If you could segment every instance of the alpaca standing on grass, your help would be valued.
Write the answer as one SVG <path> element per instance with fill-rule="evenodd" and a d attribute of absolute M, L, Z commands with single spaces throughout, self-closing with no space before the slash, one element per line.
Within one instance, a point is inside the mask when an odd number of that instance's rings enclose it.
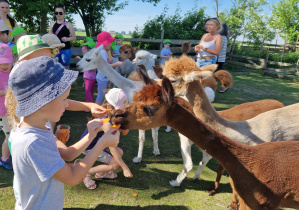
<path fill-rule="evenodd" d="M 234 183 L 235 188 L 242 199 L 240 209 L 247 209 L 246 205 L 251 209 L 277 209 L 278 207 L 299 208 L 299 175 L 298 171 L 299 163 L 296 158 L 299 156 L 299 142 L 293 141 L 283 141 L 288 139 L 287 131 L 278 130 L 279 138 L 280 142 L 269 142 L 253 146 L 246 145 L 233 140 L 225 136 L 202 121 L 176 102 L 171 82 L 167 78 L 163 78 L 161 87 L 157 84 L 149 84 L 134 96 L 133 102 L 114 112 L 112 119 L 113 124 L 121 124 L 120 129 L 147 129 L 163 125 L 168 125 L 189 138 L 199 147 L 210 154 L 224 166 L 230 175 Z M 289 117 L 298 111 L 299 104 L 293 105 L 263 113 L 252 120 L 255 124 L 248 122 L 237 122 L 234 124 L 241 124 L 243 128 L 247 131 L 247 136 L 252 138 L 254 134 L 246 129 L 250 128 L 254 129 L 258 128 L 262 130 L 274 130 L 282 123 L 287 124 Z M 190 101 L 191 105 L 195 106 L 197 95 L 192 93 L 198 88 L 198 81 L 194 81 L 188 84 L 187 96 Z M 291 126 L 285 126 L 286 129 L 295 129 Z M 299 140 L 299 136 L 296 134 L 294 140 Z M 268 135 L 258 135 L 265 137 Z"/>

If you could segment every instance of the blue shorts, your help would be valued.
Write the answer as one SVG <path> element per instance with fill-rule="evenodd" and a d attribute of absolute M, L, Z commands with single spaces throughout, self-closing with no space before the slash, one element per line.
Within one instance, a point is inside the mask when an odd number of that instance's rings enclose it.
<path fill-rule="evenodd" d="M 216 58 L 204 59 L 198 59 L 198 57 L 196 63 L 199 68 L 202 67 L 207 66 L 212 64 L 216 64 L 216 62 L 217 58 L 215 57 Z"/>
<path fill-rule="evenodd" d="M 60 63 L 64 66 L 70 66 L 70 62 L 72 53 L 71 54 L 71 49 L 66 49 L 58 51 L 61 52 L 54 57 L 55 58 L 57 57 L 58 58 L 58 62 Z"/>

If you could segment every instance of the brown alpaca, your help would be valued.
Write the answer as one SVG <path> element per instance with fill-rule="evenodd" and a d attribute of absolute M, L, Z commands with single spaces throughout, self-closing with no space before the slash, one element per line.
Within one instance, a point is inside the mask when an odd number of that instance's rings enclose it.
<path fill-rule="evenodd" d="M 141 48 L 136 47 L 133 47 L 129 44 L 126 44 L 122 45 L 119 49 L 120 57 L 119 55 L 120 61 L 124 61 L 124 60 L 128 59 L 132 61 L 135 59 L 135 52 L 133 52 L 137 50 Z"/>
<path fill-rule="evenodd" d="M 299 173 L 297 169 L 299 165 L 297 158 L 299 154 L 299 142 L 293 141 L 269 142 L 253 146 L 246 145 L 235 141 L 218 132 L 195 116 L 180 105 L 175 101 L 174 91 L 170 81 L 166 77 L 162 81 L 162 87 L 157 84 L 150 84 L 146 86 L 139 92 L 134 95 L 133 102 L 120 109 L 115 111 L 114 116 L 112 120 L 114 124 L 120 124 L 122 129 L 147 129 L 159 126 L 166 125 L 170 126 L 190 139 L 203 150 L 207 151 L 211 155 L 225 167 L 234 182 L 234 185 L 242 200 L 240 209 L 245 209 L 244 203 L 251 209 L 277 209 L 278 207 L 295 208 L 299 208 Z M 188 86 L 188 92 L 198 88 L 198 81 L 193 81 Z M 191 100 L 193 106 L 195 101 Z M 191 98 L 196 96 L 189 96 Z"/>

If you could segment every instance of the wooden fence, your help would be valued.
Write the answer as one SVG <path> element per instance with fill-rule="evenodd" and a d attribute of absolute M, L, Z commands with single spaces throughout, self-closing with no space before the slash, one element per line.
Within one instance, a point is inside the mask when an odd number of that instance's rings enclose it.
<path fill-rule="evenodd" d="M 295 75 L 299 75 L 298 69 L 298 65 L 299 59 L 297 64 L 293 64 L 281 62 L 269 61 L 268 59 L 268 55 L 264 58 L 257 58 L 245 56 L 229 54 L 229 47 L 227 51 L 228 53 L 226 62 L 236 65 L 255 69 L 259 69 L 263 71 L 263 74 L 268 75 L 266 74 L 281 73 Z M 130 38 L 125 38 L 124 41 L 131 42 L 139 42 L 158 43 L 162 43 L 164 39 L 150 39 Z M 81 47 L 72 47 L 72 54 L 71 65 L 74 65 L 79 61 L 73 57 L 78 56 L 76 55 L 82 56 Z M 182 42 L 186 41 L 190 41 L 193 46 L 197 44 L 201 40 L 170 40 L 175 45 L 181 45 Z M 172 47 L 170 48 L 174 55 L 180 55 L 182 52 L 180 47 Z M 285 70 L 281 68 L 272 68 L 267 66 L 269 65 L 277 65 L 280 67 L 286 67 L 294 69 L 292 70 Z M 162 46 L 161 44 L 159 50 L 148 50 L 159 57 Z M 77 36 L 77 40 L 84 40 L 85 37 Z M 195 54 L 194 47 L 190 50 L 190 54 Z M 247 61 L 245 62 L 235 61 L 239 59 Z M 92 38 L 96 41 L 96 37 Z M 299 79 L 295 79 L 295 81 L 299 81 Z M 279 77 L 281 76 L 276 76 Z"/>

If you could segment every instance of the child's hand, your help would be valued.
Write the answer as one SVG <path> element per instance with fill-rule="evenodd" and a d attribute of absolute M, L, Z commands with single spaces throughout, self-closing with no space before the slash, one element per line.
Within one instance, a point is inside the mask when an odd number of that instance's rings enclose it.
<path fill-rule="evenodd" d="M 95 117 L 102 117 L 106 115 L 107 113 L 106 109 L 103 107 L 95 103 L 88 103 L 88 107 L 90 108 L 91 114 Z"/>
<path fill-rule="evenodd" d="M 101 119 L 96 119 L 89 121 L 87 124 L 88 132 L 90 136 L 92 139 L 96 137 L 97 133 L 99 132 L 101 127 L 103 124 L 103 123 Z"/>
<path fill-rule="evenodd" d="M 129 168 L 125 168 L 124 170 L 123 168 L 123 173 L 125 177 L 129 178 L 133 177 L 133 175 L 130 170 Z"/>
<path fill-rule="evenodd" d="M 106 147 L 115 147 L 117 146 L 119 142 L 120 132 L 119 133 L 118 129 L 111 128 L 111 129 L 104 134 L 101 138 L 100 140 L 104 145 Z"/>
<path fill-rule="evenodd" d="M 80 56 L 76 56 L 75 59 L 81 60 L 81 57 Z"/>
<path fill-rule="evenodd" d="M 122 66 L 123 64 L 123 62 L 119 61 L 115 63 L 117 67 L 118 66 Z"/>

